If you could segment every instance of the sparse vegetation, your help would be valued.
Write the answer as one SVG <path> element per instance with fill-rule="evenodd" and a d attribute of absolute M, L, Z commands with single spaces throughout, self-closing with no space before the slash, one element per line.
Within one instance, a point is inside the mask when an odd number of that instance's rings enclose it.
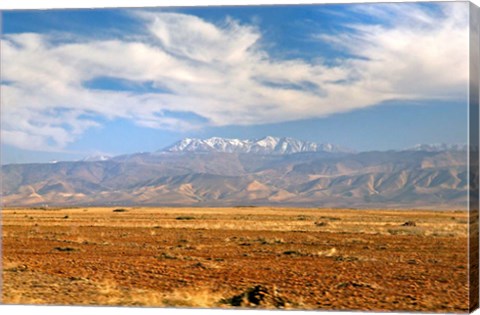
<path fill-rule="evenodd" d="M 307 216 L 303 215 L 298 215 L 300 216 L 297 216 L 296 220 L 303 221 L 305 221 L 309 219 Z"/>
<path fill-rule="evenodd" d="M 174 219 L 179 220 L 193 220 L 196 218 L 192 216 L 179 216 Z"/>
<path fill-rule="evenodd" d="M 391 235 L 416 235 L 420 236 L 425 234 L 425 231 L 421 229 L 403 228 L 398 228 L 394 229 L 388 229 L 387 232 Z"/>
<path fill-rule="evenodd" d="M 178 257 L 169 253 L 162 253 L 159 255 L 155 257 L 158 259 L 178 259 Z"/>
<path fill-rule="evenodd" d="M 71 252 L 76 250 L 75 248 L 69 247 L 55 247 L 54 249 L 61 252 Z"/>
<path fill-rule="evenodd" d="M 320 219 L 323 219 L 331 221 L 339 221 L 342 219 L 338 217 L 325 216 L 321 216 Z"/>
<path fill-rule="evenodd" d="M 360 258 L 349 256 L 337 256 L 333 259 L 335 259 L 335 261 L 344 261 L 349 262 L 358 261 L 359 259 Z"/>
<path fill-rule="evenodd" d="M 266 207 L 244 208 L 149 208 L 135 209 L 118 216 L 112 213 L 116 208 L 56 209 L 41 211 L 29 209 L 2 210 L 3 228 L 3 281 L 2 300 L 6 303 L 40 303 L 55 304 L 210 307 L 239 307 L 337 310 L 343 308 L 362 310 L 385 310 L 465 312 L 468 288 L 465 284 L 469 270 L 465 253 L 467 236 L 467 212 L 435 211 L 334 210 L 310 209 L 278 209 Z M 401 226 L 408 221 L 416 222 L 416 226 Z M 319 227 L 314 222 L 328 223 Z"/>

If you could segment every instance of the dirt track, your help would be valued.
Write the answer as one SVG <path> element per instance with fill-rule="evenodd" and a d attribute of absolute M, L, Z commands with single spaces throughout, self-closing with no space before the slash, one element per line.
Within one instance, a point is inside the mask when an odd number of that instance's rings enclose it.
<path fill-rule="evenodd" d="M 3 210 L 3 303 L 79 304 L 84 305 L 131 305 L 221 307 L 253 307 L 307 309 L 396 310 L 414 310 L 448 312 L 468 311 L 467 260 L 467 214 L 459 211 L 396 211 L 277 209 L 263 208 L 205 208 L 126 208 L 126 212 L 113 212 L 114 208 L 86 208 L 53 210 L 17 209 Z M 246 292 L 256 286 L 263 288 L 260 299 L 250 299 Z M 242 296 L 235 303 L 234 296 Z"/>

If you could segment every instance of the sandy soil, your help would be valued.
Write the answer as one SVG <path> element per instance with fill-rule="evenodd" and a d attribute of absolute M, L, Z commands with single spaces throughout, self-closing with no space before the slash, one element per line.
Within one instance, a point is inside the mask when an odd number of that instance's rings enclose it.
<path fill-rule="evenodd" d="M 243 307 L 338 310 L 404 310 L 450 312 L 464 312 L 468 311 L 467 213 L 460 211 L 408 211 L 315 209 L 240 208 L 124 208 L 120 211 L 110 208 L 38 209 L 3 209 L 3 279 L 2 302 L 7 304 L 122 305 L 216 307 Z"/>

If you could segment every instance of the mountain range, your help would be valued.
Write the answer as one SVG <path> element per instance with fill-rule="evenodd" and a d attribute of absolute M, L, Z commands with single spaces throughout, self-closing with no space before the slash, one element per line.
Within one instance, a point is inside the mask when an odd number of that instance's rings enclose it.
<path fill-rule="evenodd" d="M 282 138 L 268 136 L 260 139 L 252 140 L 229 139 L 214 137 L 207 139 L 196 139 L 186 138 L 163 150 L 163 152 L 211 152 L 234 153 L 278 154 L 289 154 L 307 152 L 351 152 L 351 150 L 330 144 L 319 144 L 286 137 Z"/>
<path fill-rule="evenodd" d="M 82 206 L 107 205 L 196 206 L 245 206 L 258 205 L 316 207 L 387 208 L 465 208 L 467 203 L 468 181 L 466 146 L 422 145 L 400 151 L 380 151 L 358 152 L 330 144 L 320 144 L 288 138 L 267 137 L 254 140 L 228 139 L 215 137 L 208 139 L 184 139 L 164 149 L 151 153 L 140 153 L 110 157 L 106 156 L 90 157 L 80 161 L 26 164 L 13 164 L 1 166 L 3 206 Z"/>

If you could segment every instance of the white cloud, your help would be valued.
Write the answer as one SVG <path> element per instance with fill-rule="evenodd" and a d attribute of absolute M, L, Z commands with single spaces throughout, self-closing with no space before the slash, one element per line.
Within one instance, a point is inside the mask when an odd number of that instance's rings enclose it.
<path fill-rule="evenodd" d="M 383 4 L 367 6 L 354 6 L 357 10 L 376 17 L 381 17 L 393 26 L 367 25 L 350 25 L 352 32 L 340 34 L 319 36 L 321 38 L 339 46 L 362 58 L 348 61 L 350 65 L 360 77 L 360 81 L 366 87 L 394 95 L 398 98 L 457 98 L 461 95 L 465 95 L 468 79 L 468 6 L 460 3 L 452 3 L 439 6 L 440 12 L 425 9 L 421 6 L 412 4 Z"/>
<path fill-rule="evenodd" d="M 55 43 L 48 34 L 25 34 L 5 35 L 2 44 L 2 128 L 3 142 L 25 149 L 62 149 L 77 139 L 89 128 L 101 125 L 93 117 L 97 116 L 106 119 L 124 118 L 146 127 L 176 130 L 186 130 L 206 125 L 261 124 L 325 116 L 367 107 L 392 99 L 439 99 L 464 97 L 468 80 L 468 3 L 446 3 L 437 6 L 441 11 L 428 9 L 424 6 L 412 4 L 355 5 L 356 14 L 372 15 L 389 22 L 375 25 L 349 25 L 349 31 L 337 34 L 316 34 L 317 39 L 336 46 L 356 57 L 339 59 L 332 66 L 320 61 L 308 62 L 299 59 L 287 60 L 274 59 L 258 44 L 263 34 L 258 28 L 227 18 L 222 25 L 216 25 L 194 16 L 174 13 L 137 12 L 135 16 L 145 24 L 146 36 L 128 40 L 113 39 L 109 40 L 90 39 L 73 42 Z M 111 77 L 141 84 L 146 82 L 170 92 L 166 93 L 97 90 L 86 87 L 86 83 L 98 77 Z M 186 118 L 191 114 L 205 118 L 197 121 Z"/>

